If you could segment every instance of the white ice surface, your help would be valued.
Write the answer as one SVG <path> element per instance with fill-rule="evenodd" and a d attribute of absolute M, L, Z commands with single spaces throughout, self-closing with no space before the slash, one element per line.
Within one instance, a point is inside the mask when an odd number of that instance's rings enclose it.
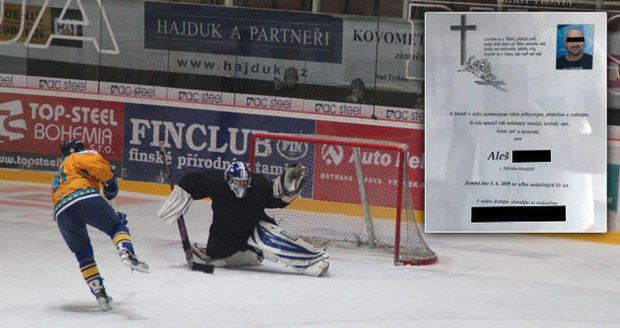
<path fill-rule="evenodd" d="M 114 299 L 114 310 L 102 313 L 81 277 L 76 261 L 65 245 L 52 218 L 48 187 L 44 185 L 0 181 L 0 327 L 274 327 L 613 327 L 620 327 L 620 246 L 610 245 L 531 235 L 431 235 L 426 238 L 439 257 L 439 264 L 423 267 L 395 267 L 389 254 L 377 251 L 330 248 L 331 264 L 329 277 L 317 278 L 298 275 L 276 264 L 267 263 L 256 269 L 217 269 L 213 275 L 186 270 L 176 226 L 169 226 L 154 215 L 164 198 L 121 191 L 116 207 L 127 213 L 138 256 L 150 264 L 151 274 L 133 273 L 121 263 L 109 239 L 101 232 L 90 229 L 97 262 L 108 292 Z M 193 241 L 207 242 L 210 207 L 207 202 L 195 202 L 186 218 L 190 237 Z"/>

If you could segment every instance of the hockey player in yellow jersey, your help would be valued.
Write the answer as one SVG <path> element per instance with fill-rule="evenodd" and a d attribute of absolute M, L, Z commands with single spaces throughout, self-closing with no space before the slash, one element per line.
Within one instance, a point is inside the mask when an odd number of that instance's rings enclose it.
<path fill-rule="evenodd" d="M 87 224 L 109 235 L 118 250 L 121 262 L 136 271 L 148 273 L 148 265 L 137 258 L 135 254 L 131 237 L 127 225 L 126 215 L 115 210 L 100 194 L 100 189 L 103 184 L 103 195 L 108 200 L 115 198 L 118 192 L 118 187 L 116 178 L 108 161 L 95 151 L 91 150 L 84 150 L 83 142 L 71 139 L 62 143 L 60 147 L 64 159 L 54 177 L 52 188 L 52 195 L 54 206 L 54 217 L 61 233 L 70 250 L 75 254 L 83 277 L 103 310 L 110 310 L 112 306 L 112 298 L 108 296 L 94 258 L 94 253 L 86 227 Z"/>

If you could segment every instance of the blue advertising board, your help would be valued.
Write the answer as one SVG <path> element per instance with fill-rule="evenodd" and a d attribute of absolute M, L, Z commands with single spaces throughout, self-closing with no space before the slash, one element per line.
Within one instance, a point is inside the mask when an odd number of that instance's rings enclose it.
<path fill-rule="evenodd" d="M 243 56 L 337 63 L 342 63 L 342 33 L 343 23 L 341 18 L 326 15 L 284 11 L 256 10 L 218 6 L 203 6 L 154 2 L 145 2 L 145 25 L 144 30 L 145 48 Z"/>
<path fill-rule="evenodd" d="M 250 135 L 255 132 L 297 133 L 310 134 L 315 132 L 315 121 L 299 119 L 244 114 L 148 105 L 126 104 L 123 179 L 152 182 L 166 182 L 163 173 L 163 163 L 159 144 L 163 143 L 171 170 L 176 183 L 185 173 L 208 170 L 224 170 L 231 161 L 240 160 L 245 162 L 249 161 Z M 294 162 L 300 162 L 306 166 L 311 166 L 313 153 L 306 150 L 307 146 L 299 146 L 273 141 L 263 141 L 257 146 L 256 171 L 269 176 L 274 176 L 280 173 L 285 165 Z"/>

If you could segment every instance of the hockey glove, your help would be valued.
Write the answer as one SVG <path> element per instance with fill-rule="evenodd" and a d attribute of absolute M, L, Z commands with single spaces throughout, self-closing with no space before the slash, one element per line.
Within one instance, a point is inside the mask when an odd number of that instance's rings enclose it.
<path fill-rule="evenodd" d="M 305 182 L 305 169 L 300 163 L 289 165 L 281 175 L 273 180 L 273 194 L 275 198 L 281 198 L 285 196 L 293 197 L 299 194 Z"/>
<path fill-rule="evenodd" d="M 106 182 L 104 182 L 104 187 L 103 191 L 105 199 L 111 200 L 117 196 L 118 192 L 118 186 L 116 177 L 113 177 L 113 178 Z"/>

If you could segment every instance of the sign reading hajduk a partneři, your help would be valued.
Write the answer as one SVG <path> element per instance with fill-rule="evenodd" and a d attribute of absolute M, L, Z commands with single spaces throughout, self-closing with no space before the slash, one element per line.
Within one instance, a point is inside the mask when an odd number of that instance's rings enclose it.
<path fill-rule="evenodd" d="M 426 82 L 425 144 L 426 232 L 606 232 L 606 121 L 607 117 L 606 98 L 606 13 L 427 13 L 425 18 L 426 54 L 425 72 Z"/>
<path fill-rule="evenodd" d="M 165 3 L 145 2 L 145 48 L 200 52 L 233 55 L 331 62 L 340 63 L 342 50 L 342 21 L 337 18 L 324 15 L 310 15 L 293 12 L 285 12 L 261 11 L 239 8 L 232 9 L 224 7 L 193 6 L 190 13 L 185 6 L 172 5 Z"/>

